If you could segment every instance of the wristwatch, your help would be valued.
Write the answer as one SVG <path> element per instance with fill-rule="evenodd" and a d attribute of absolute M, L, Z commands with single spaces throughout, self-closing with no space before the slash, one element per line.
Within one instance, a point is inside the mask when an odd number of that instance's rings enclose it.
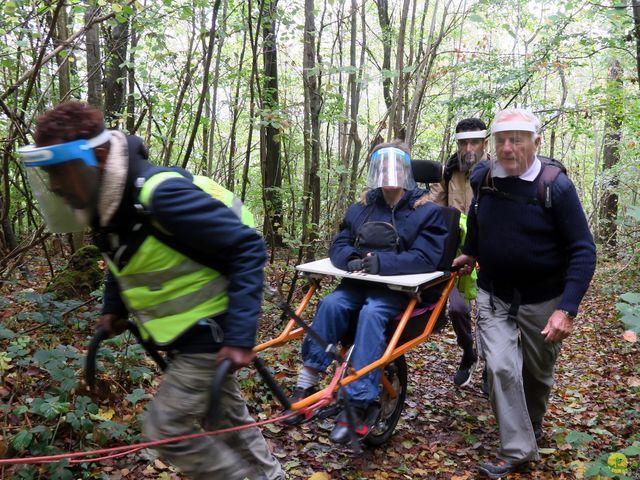
<path fill-rule="evenodd" d="M 566 310 L 560 309 L 558 310 L 563 313 L 570 321 L 574 321 L 575 319 L 575 315 L 573 315 Z"/>

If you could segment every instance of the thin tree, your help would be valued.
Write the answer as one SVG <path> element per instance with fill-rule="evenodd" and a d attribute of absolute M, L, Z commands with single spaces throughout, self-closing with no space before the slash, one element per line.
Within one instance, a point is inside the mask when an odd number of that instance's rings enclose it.
<path fill-rule="evenodd" d="M 599 237 L 600 241 L 611 247 L 615 247 L 616 243 L 617 229 L 616 223 L 618 207 L 618 195 L 616 190 L 618 186 L 618 179 L 615 168 L 620 159 L 620 149 L 623 103 L 624 96 L 623 94 L 622 67 L 617 59 L 610 60 L 607 87 L 608 98 L 605 123 L 605 135 L 603 149 L 603 174 L 605 181 L 602 201 L 600 210 Z"/>
<path fill-rule="evenodd" d="M 263 189 L 263 204 L 265 213 L 264 234 L 270 247 L 282 247 L 282 236 L 281 232 L 282 222 L 282 168 L 280 160 L 280 142 L 278 135 L 281 130 L 280 120 L 278 115 L 279 107 L 278 87 L 277 42 L 277 0 L 266 0 L 266 15 L 263 21 L 263 51 L 264 73 L 264 87 L 262 91 L 262 109 L 265 115 L 266 125 L 261 127 L 261 165 Z"/>
<path fill-rule="evenodd" d="M 316 66 L 316 39 L 317 31 L 315 25 L 314 0 L 305 0 L 305 16 L 303 62 L 303 76 L 305 105 L 304 112 L 304 154 L 305 158 L 304 179 L 305 204 L 303 214 L 303 244 L 307 245 L 305 259 L 310 262 L 315 256 L 315 240 L 318 235 L 316 230 L 320 217 L 320 179 L 318 175 L 320 163 L 320 126 L 319 115 L 321 108 L 321 98 L 318 85 L 318 70 Z"/>
<path fill-rule="evenodd" d="M 210 68 L 212 60 L 216 35 L 216 27 L 217 15 L 220 5 L 220 0 L 215 0 L 213 7 L 212 15 L 205 60 L 203 68 L 204 68 L 203 81 L 192 129 L 187 146 L 186 152 L 184 154 L 181 167 L 185 169 L 187 165 L 194 148 L 195 141 L 199 128 L 204 104 L 209 87 L 209 82 Z"/>

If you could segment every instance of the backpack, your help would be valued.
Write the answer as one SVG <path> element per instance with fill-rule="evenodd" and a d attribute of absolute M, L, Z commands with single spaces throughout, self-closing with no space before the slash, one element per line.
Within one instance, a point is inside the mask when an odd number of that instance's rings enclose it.
<path fill-rule="evenodd" d="M 474 206 L 475 211 L 477 215 L 479 201 L 481 194 L 486 193 L 494 195 L 514 201 L 519 203 L 535 205 L 541 205 L 546 209 L 552 209 L 553 203 L 552 186 L 560 173 L 568 174 L 566 168 L 559 160 L 549 157 L 538 155 L 538 159 L 542 162 L 542 171 L 538 179 L 537 197 L 530 197 L 522 196 L 496 190 L 491 184 L 491 169 L 487 168 L 482 180 L 475 193 L 476 200 Z"/>

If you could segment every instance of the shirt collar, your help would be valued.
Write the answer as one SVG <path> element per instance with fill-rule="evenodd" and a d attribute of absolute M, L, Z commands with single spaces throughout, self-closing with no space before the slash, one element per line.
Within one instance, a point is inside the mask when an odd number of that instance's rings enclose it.
<path fill-rule="evenodd" d="M 536 154 L 532 163 L 525 173 L 519 176 L 520 179 L 530 182 L 534 181 L 538 175 L 541 169 L 541 163 Z"/>
<path fill-rule="evenodd" d="M 521 179 L 529 182 L 533 182 L 539 173 L 542 165 L 536 154 L 534 160 L 527 170 L 522 174 L 517 177 Z M 506 177 L 516 178 L 509 176 L 500 163 L 495 160 L 492 166 L 492 176 L 499 178 L 508 178 Z"/>

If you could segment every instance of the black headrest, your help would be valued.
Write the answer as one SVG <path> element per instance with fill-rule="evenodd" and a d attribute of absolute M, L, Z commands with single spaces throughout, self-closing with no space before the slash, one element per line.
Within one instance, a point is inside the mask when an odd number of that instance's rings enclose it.
<path fill-rule="evenodd" d="M 418 183 L 422 182 L 427 184 L 440 182 L 442 178 L 442 164 L 436 161 L 422 160 L 412 160 L 411 162 L 413 175 L 416 182 Z"/>

